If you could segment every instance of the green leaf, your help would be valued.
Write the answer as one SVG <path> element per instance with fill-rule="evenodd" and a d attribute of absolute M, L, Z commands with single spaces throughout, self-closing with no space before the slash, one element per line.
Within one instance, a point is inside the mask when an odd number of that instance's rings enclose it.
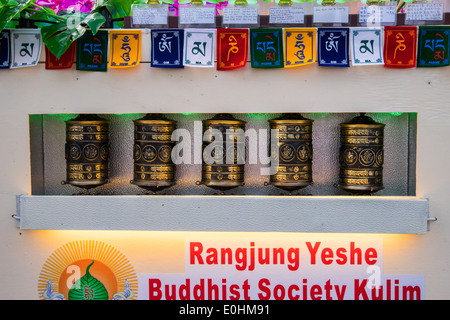
<path fill-rule="evenodd" d="M 58 59 L 64 54 L 71 44 L 84 34 L 87 28 L 90 28 L 95 35 L 100 28 L 104 23 L 106 19 L 102 14 L 96 12 L 89 14 L 76 12 L 69 15 L 65 15 L 63 20 L 58 23 L 43 27 L 41 30 L 43 41 L 52 54 L 56 56 Z"/>
<path fill-rule="evenodd" d="M 93 34 L 95 35 L 102 25 L 105 23 L 106 19 L 103 15 L 97 12 L 90 14 L 82 21 L 82 23 L 86 23 L 92 31 Z"/>
<path fill-rule="evenodd" d="M 20 5 L 3 5 L 0 9 L 0 31 L 4 29 L 7 24 L 17 15 L 24 9 L 24 6 Z"/>
<path fill-rule="evenodd" d="M 77 29 L 67 29 L 67 22 L 61 22 L 59 23 L 46 26 L 41 29 L 41 33 L 43 41 L 49 50 L 59 59 L 69 47 L 74 40 L 74 38 L 79 38 Z"/>
<path fill-rule="evenodd" d="M 87 268 L 84 276 L 76 281 L 75 282 L 72 287 L 69 291 L 68 296 L 69 300 L 108 300 L 108 293 L 104 285 L 97 279 L 90 274 L 89 270 L 94 263 L 94 260 Z"/>

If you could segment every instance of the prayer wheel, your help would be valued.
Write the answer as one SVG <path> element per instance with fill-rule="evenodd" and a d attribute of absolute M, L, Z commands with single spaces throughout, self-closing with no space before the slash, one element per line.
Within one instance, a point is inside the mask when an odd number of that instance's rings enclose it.
<path fill-rule="evenodd" d="M 313 157 L 312 134 L 312 130 L 313 120 L 307 119 L 299 114 L 284 114 L 278 119 L 269 120 L 270 125 L 270 129 L 279 129 L 279 134 L 277 160 L 278 160 L 278 172 L 270 176 L 270 184 L 285 190 L 291 191 L 303 188 L 312 184 L 312 161 Z"/>
<path fill-rule="evenodd" d="M 102 119 L 96 115 L 88 114 L 83 114 L 72 120 L 66 121 L 66 143 L 65 147 L 66 169 L 66 180 L 62 184 L 68 184 L 87 189 L 97 187 L 108 182 L 109 174 L 109 155 L 110 151 L 109 140 L 109 121 Z"/>
<path fill-rule="evenodd" d="M 175 142 L 172 142 L 172 134 L 176 127 L 176 121 L 169 120 L 161 114 L 148 114 L 144 117 L 134 121 L 134 177 L 131 183 L 147 190 L 156 191 L 169 187 L 175 184 L 175 165 L 172 160 L 171 155 Z"/>
<path fill-rule="evenodd" d="M 202 152 L 203 156 L 202 171 L 202 184 L 217 189 L 224 190 L 244 185 L 245 149 L 245 121 L 238 120 L 229 114 L 217 114 L 211 119 L 203 121 L 203 137 Z"/>
<path fill-rule="evenodd" d="M 383 147 L 384 141 L 384 130 L 385 124 L 375 122 L 372 118 L 363 113 L 346 123 L 342 123 L 340 127 L 340 136 L 341 142 L 339 162 L 340 160 L 339 187 L 351 193 L 360 194 L 369 194 L 383 189 L 383 173 L 384 151 Z"/>

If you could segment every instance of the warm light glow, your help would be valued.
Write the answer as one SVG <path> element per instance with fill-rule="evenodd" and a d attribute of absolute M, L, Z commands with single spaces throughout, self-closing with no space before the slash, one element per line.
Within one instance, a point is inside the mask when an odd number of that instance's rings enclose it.
<path fill-rule="evenodd" d="M 38 281 L 38 290 L 39 298 L 44 299 L 48 299 L 55 296 L 62 297 L 67 300 L 69 295 L 69 291 L 74 288 L 75 281 L 87 275 L 89 265 L 92 264 L 89 273 L 97 282 L 102 284 L 107 292 L 109 300 L 113 299 L 116 294 L 120 294 L 124 292 L 126 283 L 129 285 L 133 295 L 137 295 L 138 291 L 137 277 L 133 267 L 127 259 L 125 255 L 118 250 L 107 243 L 94 240 L 86 240 L 82 241 L 72 241 L 54 249 L 43 266 Z"/>

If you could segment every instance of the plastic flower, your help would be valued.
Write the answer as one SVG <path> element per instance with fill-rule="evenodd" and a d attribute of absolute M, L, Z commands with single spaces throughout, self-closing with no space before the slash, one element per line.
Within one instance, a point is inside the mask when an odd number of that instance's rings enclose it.
<path fill-rule="evenodd" d="M 90 0 L 37 0 L 36 3 L 38 5 L 50 8 L 57 14 L 61 11 L 65 12 L 70 11 L 78 11 L 88 13 L 91 11 L 94 5 L 94 1 Z"/>

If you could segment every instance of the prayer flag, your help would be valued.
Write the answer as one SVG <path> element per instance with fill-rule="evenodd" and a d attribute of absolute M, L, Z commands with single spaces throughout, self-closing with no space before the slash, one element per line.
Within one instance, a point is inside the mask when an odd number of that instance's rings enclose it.
<path fill-rule="evenodd" d="M 283 68 L 283 52 L 282 29 L 274 28 L 250 28 L 251 66 L 254 68 Z"/>
<path fill-rule="evenodd" d="M 248 37 L 249 33 L 248 29 L 239 29 L 217 28 L 217 70 L 231 70 L 244 67 L 246 64 L 248 56 Z"/>
<path fill-rule="evenodd" d="M 9 69 L 10 65 L 10 34 L 9 30 L 4 30 L 0 32 L 0 69 Z"/>
<path fill-rule="evenodd" d="M 50 70 L 55 69 L 67 69 L 72 68 L 74 61 L 75 58 L 76 42 L 73 42 L 66 51 L 59 59 L 45 46 L 45 51 L 46 57 L 45 64 L 45 68 Z"/>
<path fill-rule="evenodd" d="M 151 67 L 166 68 L 183 68 L 183 53 L 184 29 L 151 29 Z"/>
<path fill-rule="evenodd" d="M 430 67 L 449 66 L 449 42 L 450 26 L 419 26 L 417 67 Z"/>
<path fill-rule="evenodd" d="M 318 58 L 319 66 L 345 67 L 349 67 L 349 28 L 318 28 Z"/>
<path fill-rule="evenodd" d="M 386 26 L 385 28 L 384 53 L 385 66 L 393 68 L 408 68 L 415 67 L 416 63 L 417 37 L 417 26 Z"/>
<path fill-rule="evenodd" d="M 91 31 L 87 30 L 81 37 L 77 39 L 76 69 L 86 71 L 107 71 L 107 58 L 108 36 L 108 31 L 99 30 L 94 36 Z"/>
<path fill-rule="evenodd" d="M 11 68 L 16 68 L 25 67 L 36 66 L 39 60 L 41 52 L 42 46 L 42 40 L 41 36 L 40 29 L 10 29 L 11 35 Z"/>
<path fill-rule="evenodd" d="M 286 68 L 300 66 L 310 64 L 316 62 L 316 40 L 317 28 L 285 28 L 284 31 L 284 47 L 285 55 L 284 59 Z"/>
<path fill-rule="evenodd" d="M 121 68 L 134 67 L 139 65 L 141 56 L 141 29 L 133 30 L 129 30 L 125 29 L 123 30 L 110 30 L 110 54 L 108 67 L 115 68 Z"/>
<path fill-rule="evenodd" d="M 380 65 L 384 64 L 383 57 L 383 32 L 382 28 L 378 27 L 368 28 L 359 27 L 351 28 L 351 41 L 352 65 L 358 66 L 361 65 Z"/>
<path fill-rule="evenodd" d="M 183 64 L 184 66 L 199 67 L 213 67 L 214 65 L 215 53 L 214 55 L 215 43 L 215 39 L 216 29 L 199 29 L 191 28 L 189 29 L 185 29 L 184 46 L 184 53 Z"/>

